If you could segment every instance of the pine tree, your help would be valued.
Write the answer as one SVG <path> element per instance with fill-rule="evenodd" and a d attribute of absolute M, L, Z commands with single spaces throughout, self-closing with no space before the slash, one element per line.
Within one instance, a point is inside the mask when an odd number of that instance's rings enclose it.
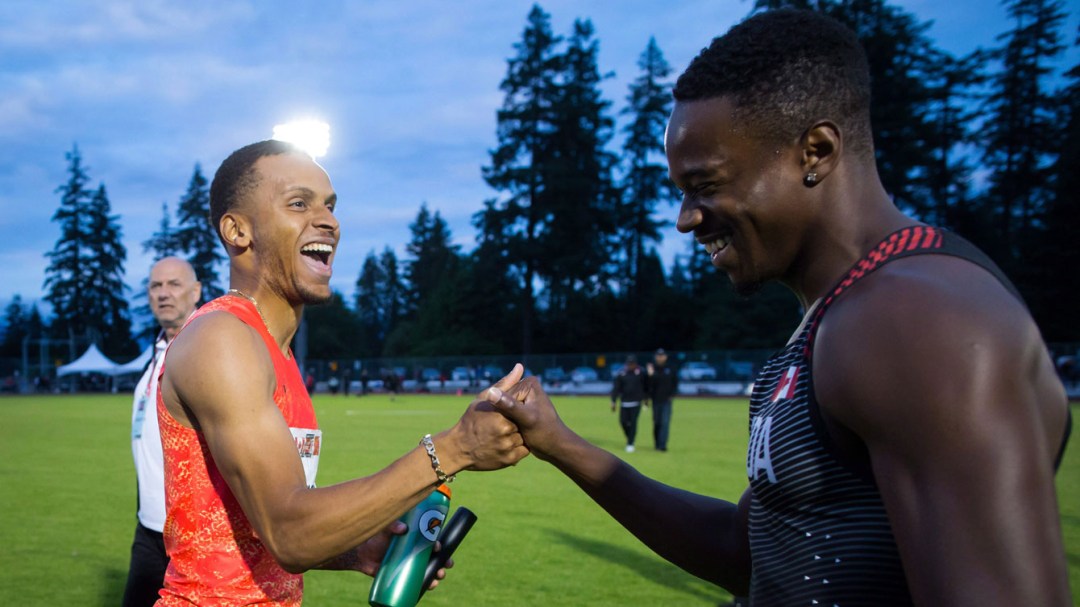
<path fill-rule="evenodd" d="M 627 252 L 628 261 L 626 275 L 635 277 L 638 260 L 644 255 L 644 241 L 659 240 L 659 228 L 667 224 L 652 217 L 660 201 L 675 202 L 664 156 L 664 136 L 668 117 L 671 110 L 671 84 L 665 81 L 672 71 L 653 37 L 638 61 L 641 74 L 630 86 L 626 107 L 622 113 L 631 117 L 631 121 L 623 128 L 627 136 L 623 146 L 623 158 L 627 166 L 623 182 L 624 203 L 628 205 L 627 211 L 633 216 L 633 222 L 628 228 L 628 240 L 632 241 L 633 250 Z"/>
<path fill-rule="evenodd" d="M 152 234 L 151 238 L 142 243 L 143 252 L 153 252 L 153 258 L 155 262 L 166 257 L 175 256 L 180 250 L 180 244 L 176 229 L 172 227 L 168 204 L 163 201 L 162 206 L 162 217 L 157 231 Z"/>
<path fill-rule="evenodd" d="M 60 206 L 52 218 L 61 226 L 61 236 L 48 256 L 52 261 L 46 270 L 45 299 L 52 305 L 55 317 L 53 328 L 59 337 L 96 342 L 108 355 L 128 355 L 137 348 L 131 338 L 127 302 L 124 295 L 127 288 L 123 280 L 126 250 L 122 243 L 118 217 L 112 214 L 104 184 L 91 193 L 86 187 L 89 178 L 76 145 L 67 155 L 69 180 L 56 191 L 62 194 Z"/>
<path fill-rule="evenodd" d="M 1050 0 L 1006 0 L 1003 4 L 1015 24 L 1014 28 L 997 38 L 1005 44 L 991 51 L 992 58 L 1000 61 L 1002 69 L 992 77 L 990 93 L 982 110 L 987 117 L 982 127 L 984 150 L 983 163 L 990 171 L 988 198 L 994 210 L 998 238 L 1008 258 L 997 260 L 1014 274 L 1020 269 L 1021 250 L 1025 240 L 1031 241 L 1033 235 L 1029 231 L 1052 195 L 1051 179 L 1053 158 L 1060 147 L 1059 101 L 1047 87 L 1046 80 L 1051 71 L 1050 61 L 1063 51 L 1058 32 L 1065 15 L 1062 2 Z"/>
<path fill-rule="evenodd" d="M 364 338 L 355 314 L 346 306 L 343 296 L 338 292 L 333 290 L 330 300 L 319 305 L 306 307 L 304 314 L 308 335 L 308 347 L 307 356 L 309 360 L 345 359 L 357 356 L 371 356 L 375 354 L 364 350 Z"/>
<path fill-rule="evenodd" d="M 143 252 L 152 252 L 154 263 L 166 257 L 179 255 L 180 250 L 175 228 L 173 228 L 167 202 L 162 202 L 162 217 L 157 231 L 153 233 L 149 239 L 142 242 Z M 141 287 L 135 295 L 132 301 L 132 314 L 134 318 L 144 319 L 143 326 L 136 333 L 135 338 L 141 341 L 152 341 L 160 331 L 160 327 L 153 317 L 146 293 L 149 277 L 141 280 Z"/>
<path fill-rule="evenodd" d="M 1080 125 L 1080 64 L 1076 64 L 1065 74 L 1066 82 L 1055 96 L 1063 101 L 1056 124 L 1061 126 L 1061 148 L 1051 168 L 1052 197 L 1047 201 L 1045 212 L 1040 218 L 1041 234 L 1029 243 L 1025 257 L 1026 275 L 1032 286 L 1024 293 L 1044 336 L 1048 341 L 1069 342 L 1080 342 L 1080 324 L 1076 312 L 1076 302 L 1080 300 L 1080 281 L 1069 279 L 1080 265 L 1080 247 L 1076 243 L 1075 227 L 1080 225 Z M 1080 46 L 1080 35 L 1073 44 Z"/>
<path fill-rule="evenodd" d="M 958 59 L 944 53 L 937 61 L 939 68 L 928 88 L 932 102 L 930 106 L 930 121 L 934 126 L 927 147 L 930 154 L 925 181 L 930 205 L 920 217 L 930 223 L 947 227 L 965 233 L 970 238 L 979 239 L 976 214 L 971 211 L 974 203 L 969 185 L 974 168 L 964 149 L 976 142 L 972 124 L 978 110 L 971 104 L 976 98 L 975 88 L 986 80 L 982 68 L 985 58 L 980 50 Z"/>
<path fill-rule="evenodd" d="M 48 335 L 49 327 L 41 315 L 36 303 L 31 305 L 26 324 L 26 335 L 33 340 L 39 340 L 44 338 Z M 31 357 L 39 356 L 41 348 L 40 343 L 36 344 L 32 342 L 29 351 Z"/>
<path fill-rule="evenodd" d="M 687 271 L 690 289 L 688 307 L 681 308 L 690 311 L 694 322 L 689 347 L 700 350 L 744 348 L 773 348 L 783 344 L 795 329 L 801 317 L 798 301 L 786 287 L 774 282 L 762 286 L 759 291 L 750 295 L 738 295 L 726 275 L 713 267 L 708 256 L 698 244 L 691 242 Z M 702 302 L 707 302 L 710 309 L 723 310 L 722 314 L 692 313 L 702 307 Z"/>
<path fill-rule="evenodd" d="M 360 332 L 363 336 L 364 350 L 372 355 L 382 354 L 388 337 L 404 316 L 406 301 L 406 291 L 399 274 L 397 259 L 392 249 L 387 246 L 378 258 L 373 251 L 366 256 L 356 285 L 355 310 Z"/>
<path fill-rule="evenodd" d="M 641 306 L 637 318 L 638 335 L 636 343 L 643 349 L 661 348 L 683 350 L 691 349 L 695 325 L 699 315 L 695 313 L 697 302 L 684 298 L 678 290 L 682 278 L 674 274 L 683 270 L 681 262 L 677 261 L 669 278 L 665 276 L 662 261 L 655 250 L 649 250 L 641 260 L 639 273 L 640 279 L 639 295 Z"/>
<path fill-rule="evenodd" d="M 605 272 L 617 248 L 615 223 L 618 201 L 611 177 L 616 157 L 605 149 L 613 134 L 614 120 L 606 114 L 611 103 L 603 98 L 599 85 L 608 76 L 600 73 L 597 60 L 599 47 L 591 21 L 575 20 L 562 57 L 554 105 L 552 109 L 554 131 L 544 140 L 550 156 L 541 168 L 541 192 L 536 201 L 541 211 L 538 270 L 547 287 L 546 312 L 548 317 L 560 318 L 567 314 L 568 298 L 575 293 L 593 293 L 606 281 Z"/>
<path fill-rule="evenodd" d="M 522 345 L 521 335 L 523 298 L 513 296 L 520 291 L 518 279 L 506 270 L 510 265 L 506 260 L 509 256 L 506 248 L 499 245 L 497 240 L 482 240 L 471 254 L 463 260 L 464 264 L 458 286 L 463 293 L 486 294 L 468 298 L 465 306 L 460 311 L 460 322 L 478 332 L 477 340 L 486 344 L 484 353 L 498 354 L 507 352 L 520 353 Z"/>
<path fill-rule="evenodd" d="M 379 266 L 383 280 L 380 296 L 384 313 L 383 319 L 388 330 L 392 329 L 404 316 L 407 309 L 407 294 L 405 286 L 402 280 L 396 255 L 392 249 L 387 246 L 379 258 Z"/>
<path fill-rule="evenodd" d="M 88 262 L 84 246 L 89 237 L 86 221 L 91 194 L 86 187 L 89 178 L 82 164 L 82 159 L 76 144 L 65 156 L 69 163 L 68 168 L 69 180 L 55 191 L 61 194 L 60 205 L 51 220 L 59 224 L 61 233 L 52 251 L 45 254 L 51 260 L 45 271 L 45 278 L 43 287 L 46 291 L 44 298 L 52 307 L 55 319 L 53 329 L 58 337 L 67 338 L 84 337 L 88 317 L 83 314 L 81 295 L 90 288 L 85 267 Z"/>
<path fill-rule="evenodd" d="M 87 225 L 89 237 L 85 243 L 88 263 L 84 265 L 88 288 L 81 294 L 83 313 L 88 315 L 88 327 L 100 337 L 100 345 L 104 353 L 111 356 L 134 354 L 137 350 L 131 338 L 131 324 L 125 293 L 129 290 L 124 281 L 124 263 L 126 259 L 126 249 L 122 243 L 122 233 L 118 222 L 120 217 L 111 214 L 111 206 L 103 183 L 95 192 L 87 208 Z"/>
<path fill-rule="evenodd" d="M 621 211 L 615 215 L 620 219 L 618 227 L 619 239 L 625 248 L 624 262 L 619 274 L 627 319 L 639 319 L 646 304 L 641 298 L 642 281 L 653 279 L 642 276 L 641 265 L 647 254 L 646 243 L 660 241 L 660 228 L 670 222 L 655 219 L 656 206 L 662 201 L 675 202 L 664 158 L 664 135 L 671 106 L 670 84 L 664 81 L 671 75 L 671 68 L 665 60 L 654 38 L 650 38 L 646 48 L 639 58 L 638 65 L 641 73 L 630 86 L 627 103 L 622 113 L 631 117 L 624 130 L 627 136 L 623 146 L 623 160 L 626 167 L 622 182 Z M 641 329 L 643 325 L 635 322 L 627 325 Z"/>
<path fill-rule="evenodd" d="M 501 331 L 501 312 L 491 307 L 491 298 L 475 297 L 470 294 L 489 292 L 493 285 L 483 283 L 483 277 L 476 276 L 469 259 L 459 255 L 459 246 L 451 244 L 451 232 L 438 212 L 432 214 L 424 204 L 421 208 L 414 223 L 410 225 L 412 239 L 405 248 L 410 256 L 405 262 L 405 273 L 409 305 L 408 317 L 397 323 L 387 338 L 385 353 L 389 355 L 432 356 L 450 354 L 488 354 L 501 351 L 500 340 L 487 337 L 489 333 Z M 472 286 L 479 278 L 479 284 Z"/>
<path fill-rule="evenodd" d="M 411 241 L 406 245 L 406 252 L 412 257 L 405 262 L 405 275 L 408 285 L 407 309 L 414 314 L 428 299 L 447 275 L 455 271 L 460 247 L 451 243 L 451 234 L 445 221 L 438 212 L 430 213 L 425 202 L 421 207 L 415 220 L 409 227 L 412 237 Z"/>
<path fill-rule="evenodd" d="M 483 168 L 484 180 L 494 189 L 504 194 L 506 198 L 486 200 L 484 210 L 474 215 L 474 224 L 479 230 L 479 248 L 503 250 L 504 271 L 515 280 L 520 297 L 521 350 L 526 357 L 532 348 L 536 304 L 535 283 L 539 269 L 543 224 L 546 218 L 541 199 L 546 185 L 542 177 L 546 164 L 550 162 L 550 134 L 554 129 L 553 106 L 557 103 L 558 89 L 556 80 L 561 70 L 562 58 L 556 53 L 560 40 L 550 29 L 550 16 L 535 4 L 529 13 L 521 41 L 513 46 L 518 53 L 508 61 L 507 74 L 499 87 L 505 94 L 503 106 L 497 113 L 498 146 L 491 152 L 491 165 Z"/>
<path fill-rule="evenodd" d="M 927 178 L 933 158 L 928 148 L 936 130 L 930 107 L 934 100 L 930 85 L 937 77 L 942 67 L 935 61 L 944 55 L 934 48 L 926 33 L 932 23 L 918 21 L 915 16 L 882 0 L 756 0 L 755 9 L 788 6 L 813 10 L 832 17 L 852 29 L 866 52 L 871 78 L 871 124 L 879 177 L 899 208 L 917 216 L 926 215 L 935 205 L 928 197 Z"/>
<path fill-rule="evenodd" d="M 218 268 L 224 257 L 220 252 L 220 244 L 215 227 L 209 224 L 209 195 L 208 182 L 202 174 L 200 165 L 196 164 L 187 191 L 178 204 L 176 237 L 178 249 L 186 255 L 202 285 L 203 298 L 209 300 L 222 295 L 224 291 L 220 284 Z"/>
<path fill-rule="evenodd" d="M 3 337 L 0 341 L 0 357 L 15 358 L 21 358 L 24 353 L 24 341 L 29 339 L 25 352 L 30 361 L 38 360 L 42 354 L 40 340 L 46 337 L 47 328 L 35 303 L 29 306 L 25 305 L 20 294 L 15 294 L 4 311 L 4 328 Z"/>
<path fill-rule="evenodd" d="M 385 280 L 377 258 L 373 251 L 367 254 L 357 281 L 354 308 L 362 336 L 360 347 L 361 354 L 365 356 L 376 356 L 382 353 L 382 346 L 386 338 L 388 327 L 384 324 L 385 316 L 380 295 L 381 290 Z"/>
<path fill-rule="evenodd" d="M 5 309 L 3 324 L 3 338 L 0 342 L 0 357 L 16 357 L 21 355 L 23 339 L 28 335 L 28 319 L 20 294 L 15 294 Z"/>

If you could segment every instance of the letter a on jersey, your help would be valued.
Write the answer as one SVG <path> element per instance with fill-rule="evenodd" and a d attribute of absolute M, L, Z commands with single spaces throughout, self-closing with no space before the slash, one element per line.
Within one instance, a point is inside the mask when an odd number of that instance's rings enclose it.
<path fill-rule="evenodd" d="M 771 460 L 771 451 L 770 447 L 771 429 L 773 418 L 770 416 L 753 418 L 750 440 L 747 457 L 747 477 L 752 481 L 757 478 L 759 472 L 764 471 L 770 483 L 777 483 Z"/>

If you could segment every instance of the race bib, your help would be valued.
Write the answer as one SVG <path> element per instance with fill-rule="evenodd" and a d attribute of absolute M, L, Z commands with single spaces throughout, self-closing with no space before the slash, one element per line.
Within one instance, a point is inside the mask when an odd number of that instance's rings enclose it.
<path fill-rule="evenodd" d="M 290 428 L 295 441 L 304 470 L 307 485 L 311 488 L 315 487 L 321 443 L 321 430 L 316 429 Z"/>

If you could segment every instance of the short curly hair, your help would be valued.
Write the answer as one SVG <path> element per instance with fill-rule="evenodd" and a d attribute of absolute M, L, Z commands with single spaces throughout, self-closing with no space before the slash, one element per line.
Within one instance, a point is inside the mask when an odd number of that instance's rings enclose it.
<path fill-rule="evenodd" d="M 243 147 L 232 152 L 223 162 L 216 172 L 210 187 L 210 207 L 209 220 L 212 228 L 218 235 L 223 244 L 226 244 L 220 230 L 220 220 L 225 213 L 237 207 L 241 200 L 259 184 L 259 177 L 253 167 L 260 158 L 284 154 L 304 154 L 301 149 L 290 143 L 278 140 L 264 140 Z"/>
<path fill-rule="evenodd" d="M 873 152 L 870 122 L 870 75 L 866 55 L 854 32 L 836 20 L 813 11 L 785 8 L 759 13 L 732 27 L 725 35 L 718 37 L 692 61 L 675 85 L 673 95 L 678 102 L 730 96 L 734 104 L 736 121 L 747 124 L 749 133 L 772 144 L 783 144 L 799 137 L 817 119 L 831 119 L 840 126 L 851 149 L 860 154 Z"/>

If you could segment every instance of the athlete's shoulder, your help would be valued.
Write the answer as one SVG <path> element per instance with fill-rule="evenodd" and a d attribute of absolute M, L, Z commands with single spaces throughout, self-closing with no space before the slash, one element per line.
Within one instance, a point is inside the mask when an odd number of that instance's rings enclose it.
<path fill-rule="evenodd" d="M 973 381 L 1022 375 L 1020 367 L 1028 363 L 1042 345 L 1041 335 L 1022 302 L 993 274 L 966 259 L 941 255 L 918 255 L 891 262 L 852 286 L 825 314 L 818 329 L 812 354 L 815 390 L 823 409 L 846 420 L 867 415 L 866 407 L 879 409 L 894 401 L 900 409 L 916 402 L 939 406 L 942 394 L 968 392 Z"/>
<path fill-rule="evenodd" d="M 847 326 L 856 331 L 864 330 L 863 325 L 905 327 L 908 323 L 937 328 L 947 334 L 967 326 L 993 330 L 998 323 L 987 322 L 993 318 L 1008 318 L 1020 321 L 1031 319 L 1022 301 L 1010 291 L 1010 287 L 986 268 L 966 259 L 949 255 L 923 254 L 894 260 L 857 282 L 837 300 L 824 321 L 835 326 Z"/>
<path fill-rule="evenodd" d="M 268 351 L 257 331 L 230 313 L 216 310 L 205 312 L 192 320 L 177 334 L 166 355 L 162 394 L 167 406 L 175 402 L 182 402 L 199 417 L 248 395 L 263 392 L 272 393 L 274 382 L 274 367 Z M 170 408 L 174 416 L 187 414 Z"/>
<path fill-rule="evenodd" d="M 221 308 L 212 307 L 208 304 L 196 311 L 177 335 L 174 341 L 178 343 L 206 340 L 215 340 L 233 338 L 238 334 L 256 333 L 255 329 L 246 323 L 230 310 Z"/>
<path fill-rule="evenodd" d="M 168 360 L 170 366 L 195 364 L 200 367 L 216 364 L 223 359 L 235 359 L 253 356 L 261 358 L 260 352 L 265 350 L 261 345 L 261 338 L 256 329 L 249 325 L 228 310 L 200 309 L 178 333 L 169 348 Z"/>

